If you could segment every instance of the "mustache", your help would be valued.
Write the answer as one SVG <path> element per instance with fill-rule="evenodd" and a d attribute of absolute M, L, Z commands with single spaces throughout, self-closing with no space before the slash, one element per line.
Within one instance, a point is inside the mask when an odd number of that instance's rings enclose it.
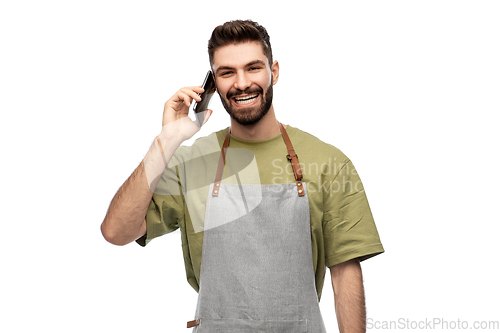
<path fill-rule="evenodd" d="M 256 93 L 258 93 L 262 94 L 263 92 L 262 88 L 258 87 L 254 88 L 246 88 L 245 90 L 241 90 L 237 89 L 232 91 L 230 91 L 226 94 L 226 98 L 229 99 L 232 97 L 244 94 L 248 95 Z"/>

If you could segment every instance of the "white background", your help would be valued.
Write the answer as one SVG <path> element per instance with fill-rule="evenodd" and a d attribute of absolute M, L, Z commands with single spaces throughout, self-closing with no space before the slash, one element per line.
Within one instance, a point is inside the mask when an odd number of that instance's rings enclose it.
<path fill-rule="evenodd" d="M 155 240 L 143 249 L 134 243 L 120 248 L 104 242 L 99 228 L 112 196 L 140 162 L 160 129 L 164 102 L 181 86 L 201 84 L 208 67 L 207 42 L 214 27 L 231 19 L 253 19 L 268 28 L 275 58 L 280 64 L 280 78 L 274 92 L 276 113 L 280 122 L 301 128 L 336 146 L 352 159 L 362 178 L 386 253 L 363 263 L 368 315 L 373 321 L 441 319 L 449 321 L 499 320 L 498 211 L 499 194 L 498 119 L 495 114 L 500 110 L 500 5 L 498 1 L 292 1 L 284 2 L 260 1 L 4 1 L 0 7 L 1 60 L 0 67 L 2 173 L 1 245 L 0 324 L 1 332 L 188 332 L 185 323 L 193 318 L 197 294 L 186 282 L 179 230 Z M 331 284 L 326 278 L 321 307 L 328 332 L 337 332 Z M 229 118 L 216 97 L 212 119 L 195 137 L 204 136 L 229 125 Z"/>

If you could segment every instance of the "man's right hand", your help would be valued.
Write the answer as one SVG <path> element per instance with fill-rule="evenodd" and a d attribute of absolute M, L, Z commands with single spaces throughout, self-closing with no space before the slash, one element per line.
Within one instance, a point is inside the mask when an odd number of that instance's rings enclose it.
<path fill-rule="evenodd" d="M 178 91 L 165 103 L 162 124 L 162 132 L 166 132 L 166 137 L 182 142 L 192 137 L 200 128 L 195 120 L 191 120 L 188 116 L 189 110 L 193 100 L 198 102 L 202 99 L 197 95 L 202 93 L 205 90 L 199 86 L 183 87 Z M 204 125 L 212 113 L 212 110 L 205 110 Z"/>
<path fill-rule="evenodd" d="M 133 241 L 146 233 L 146 227 L 145 216 L 154 191 L 169 160 L 182 142 L 192 137 L 200 128 L 197 123 L 188 117 L 189 108 L 193 100 L 200 101 L 198 94 L 204 92 L 200 86 L 182 88 L 171 97 L 165 104 L 163 116 L 163 126 L 161 132 L 154 141 L 142 162 L 120 188 L 115 195 L 110 205 L 101 227 L 102 234 L 106 240 L 113 244 L 124 245 Z M 205 112 L 204 124 L 212 113 L 211 109 Z"/>

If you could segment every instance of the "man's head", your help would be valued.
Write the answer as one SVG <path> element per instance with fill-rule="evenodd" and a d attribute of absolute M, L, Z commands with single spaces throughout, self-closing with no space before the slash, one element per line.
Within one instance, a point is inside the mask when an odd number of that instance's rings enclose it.
<path fill-rule="evenodd" d="M 213 32 L 209 41 L 208 48 L 210 66 L 213 66 L 214 53 L 218 48 L 232 44 L 236 44 L 253 41 L 258 42 L 262 45 L 263 52 L 267 56 L 269 64 L 273 63 L 272 51 L 270 42 L 270 38 L 265 28 L 257 23 L 249 20 L 236 20 L 227 22 L 222 25 L 216 27 Z"/>
<path fill-rule="evenodd" d="M 268 34 L 263 27 L 252 21 L 232 21 L 217 27 L 212 34 L 208 47 L 210 62 L 215 78 L 218 93 L 227 112 L 239 123 L 243 125 L 255 124 L 267 114 L 272 105 L 273 91 L 272 87 L 277 81 L 279 70 L 278 62 L 272 62 L 272 52 Z"/>

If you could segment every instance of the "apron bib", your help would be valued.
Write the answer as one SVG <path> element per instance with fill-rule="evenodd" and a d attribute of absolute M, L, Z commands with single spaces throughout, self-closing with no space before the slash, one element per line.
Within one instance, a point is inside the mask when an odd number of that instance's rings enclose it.
<path fill-rule="evenodd" d="M 242 333 L 266 332 L 306 333 L 326 333 L 321 315 L 315 286 L 310 229 L 309 203 L 298 160 L 284 128 L 280 123 L 280 128 L 288 150 L 288 156 L 295 174 L 296 183 L 272 185 L 256 185 L 224 184 L 220 182 L 225 161 L 225 156 L 229 141 L 230 128 L 223 145 L 215 182 L 210 187 L 206 209 L 198 301 L 194 321 L 188 322 L 188 328 L 194 326 L 193 333 L 237 332 Z M 241 214 L 241 209 L 246 209 L 246 214 Z M 219 221 L 231 221 L 222 225 Z M 247 207 L 256 207 L 249 211 Z"/>

